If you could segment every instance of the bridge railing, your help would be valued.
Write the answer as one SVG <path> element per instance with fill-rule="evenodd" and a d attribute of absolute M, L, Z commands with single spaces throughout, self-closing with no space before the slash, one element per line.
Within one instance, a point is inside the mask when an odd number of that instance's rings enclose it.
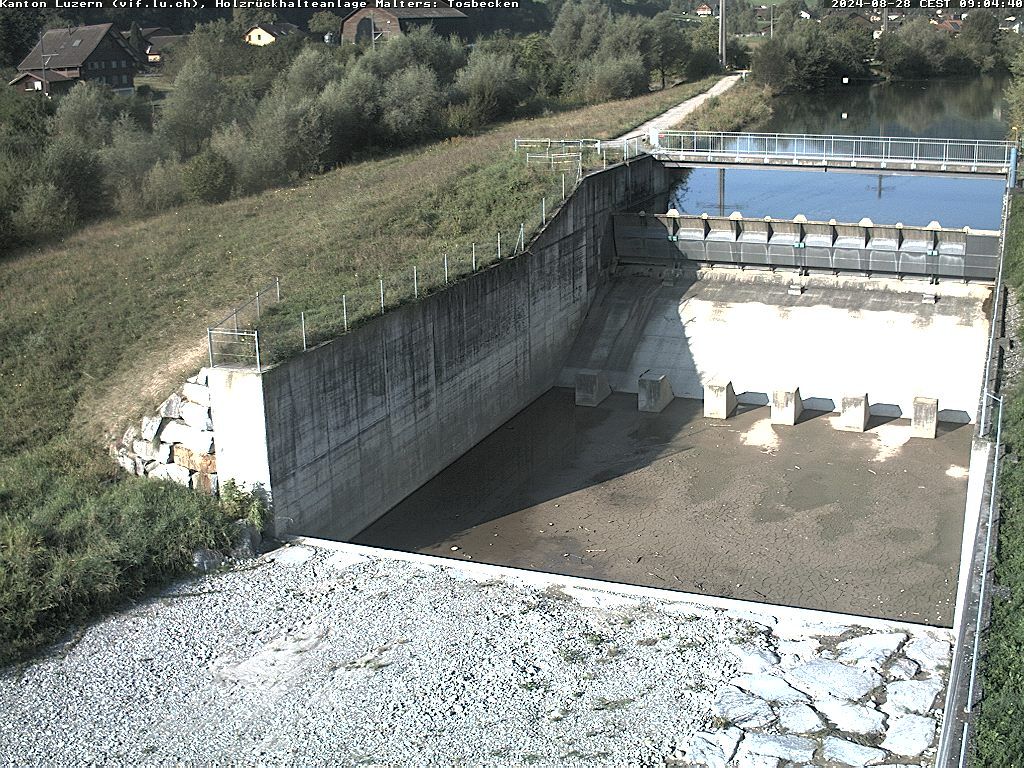
<path fill-rule="evenodd" d="M 1002 141 L 926 138 L 800 134 L 744 133 L 654 130 L 650 133 L 649 142 L 655 150 L 698 156 L 702 159 L 781 159 L 855 162 L 859 161 L 979 166 L 1006 169 L 1010 165 L 1013 143 Z"/>

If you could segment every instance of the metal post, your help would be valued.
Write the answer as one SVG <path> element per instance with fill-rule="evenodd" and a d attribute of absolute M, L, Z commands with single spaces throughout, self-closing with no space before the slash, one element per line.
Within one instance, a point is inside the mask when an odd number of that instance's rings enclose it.
<path fill-rule="evenodd" d="M 525 224 L 521 222 L 520 233 L 520 253 L 523 253 L 525 250 Z"/>
<path fill-rule="evenodd" d="M 281 299 L 280 288 L 280 278 L 276 276 L 275 280 L 276 286 L 276 297 L 278 303 Z"/>
<path fill-rule="evenodd" d="M 380 288 L 380 294 L 381 312 L 382 316 L 385 312 L 384 286 L 382 276 L 379 280 Z"/>
<path fill-rule="evenodd" d="M 413 272 L 414 292 L 414 298 L 418 298 L 418 283 L 417 268 L 414 264 L 412 268 Z"/>
<path fill-rule="evenodd" d="M 476 256 L 476 244 L 475 241 L 472 245 L 472 271 L 475 272 L 477 267 Z"/>
<path fill-rule="evenodd" d="M 254 330 L 254 340 L 256 357 L 256 361 L 258 372 L 262 372 L 261 364 L 261 360 L 259 339 L 258 330 Z"/>
<path fill-rule="evenodd" d="M 546 198 L 542 198 L 542 203 L 541 207 L 542 213 L 542 226 L 546 225 Z"/>
<path fill-rule="evenodd" d="M 497 233 L 497 257 L 500 261 L 501 257 L 501 247 L 500 230 Z"/>
<path fill-rule="evenodd" d="M 304 315 L 304 311 L 300 313 L 301 326 L 302 330 L 303 350 L 306 352 L 307 348 L 306 327 Z"/>
<path fill-rule="evenodd" d="M 563 172 L 561 176 L 562 188 L 562 200 L 564 201 L 566 197 L 566 190 L 565 175 Z"/>
<path fill-rule="evenodd" d="M 342 297 L 343 311 L 343 318 L 344 328 L 345 332 L 348 332 L 348 324 L 347 301 L 347 297 L 344 293 Z"/>
<path fill-rule="evenodd" d="M 233 323 L 235 332 L 239 331 L 238 330 L 237 313 L 237 308 L 233 313 Z"/>
<path fill-rule="evenodd" d="M 258 319 L 261 315 L 260 298 L 260 293 L 258 290 L 255 297 L 257 313 Z"/>
<path fill-rule="evenodd" d="M 449 273 L 448 256 L 446 252 L 443 257 L 444 265 L 444 276 L 445 284 L 447 285 L 449 281 Z"/>
<path fill-rule="evenodd" d="M 213 354 L 212 341 L 212 331 L 208 326 L 208 353 L 210 368 L 215 367 Z"/>

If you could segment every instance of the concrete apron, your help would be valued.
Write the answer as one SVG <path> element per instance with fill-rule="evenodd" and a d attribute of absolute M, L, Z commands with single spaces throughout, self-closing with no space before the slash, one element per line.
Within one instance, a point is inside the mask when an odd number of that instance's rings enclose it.
<path fill-rule="evenodd" d="M 528 585 L 542 588 L 552 585 L 599 591 L 625 597 L 654 599 L 662 602 L 693 605 L 695 609 L 712 609 L 728 611 L 739 618 L 772 617 L 779 621 L 794 621 L 806 624 L 846 624 L 855 623 L 866 628 L 887 631 L 895 629 L 917 631 L 922 628 L 954 638 L 951 629 L 927 624 L 884 619 L 734 599 L 571 576 L 555 573 L 523 569 L 474 561 L 460 561 L 451 558 L 382 548 L 303 536 L 283 536 L 283 540 L 290 543 L 375 558 L 382 560 L 416 563 L 454 570 L 486 578 L 504 578 Z"/>

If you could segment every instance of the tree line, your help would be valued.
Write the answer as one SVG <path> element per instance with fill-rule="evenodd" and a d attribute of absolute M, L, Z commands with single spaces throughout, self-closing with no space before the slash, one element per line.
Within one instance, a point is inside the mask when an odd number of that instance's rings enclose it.
<path fill-rule="evenodd" d="M 162 211 L 187 201 L 214 202 L 259 191 L 363 157 L 477 130 L 502 119 L 570 106 L 635 96 L 677 78 L 699 78 L 718 69 L 714 31 L 702 26 L 686 33 L 674 18 L 615 15 L 597 0 L 566 0 L 550 33 L 489 35 L 470 45 L 423 28 L 374 46 L 329 46 L 307 39 L 286 39 L 265 47 L 249 46 L 242 41 L 239 22 L 223 19 L 199 25 L 179 48 L 171 50 L 164 74 L 174 85 L 161 100 L 144 84 L 132 98 L 119 97 L 104 85 L 81 83 L 54 102 L 21 96 L 6 88 L 0 95 L 0 241 L 24 244 L 69 232 L 82 222 L 110 213 L 133 215 Z"/>
<path fill-rule="evenodd" d="M 960 33 L 955 36 L 933 24 L 923 15 L 910 16 L 875 40 L 870 27 L 841 16 L 826 17 L 821 23 L 811 20 L 795 19 L 787 25 L 779 25 L 774 36 L 757 47 L 752 55 L 752 72 L 759 81 L 778 90 L 812 90 L 840 83 L 844 77 L 854 79 L 873 77 L 877 73 L 889 79 L 920 79 L 934 77 L 968 75 L 1007 69 L 1021 47 L 1021 37 L 1014 32 L 1000 30 L 996 17 L 986 11 L 973 11 L 964 20 Z"/>

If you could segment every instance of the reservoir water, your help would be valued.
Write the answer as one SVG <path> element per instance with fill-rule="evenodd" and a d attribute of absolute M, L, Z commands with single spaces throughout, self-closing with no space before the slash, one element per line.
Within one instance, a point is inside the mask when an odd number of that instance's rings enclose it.
<path fill-rule="evenodd" d="M 866 216 L 876 222 L 925 226 L 935 219 L 946 227 L 998 230 L 1004 181 L 998 179 L 839 172 L 698 168 L 679 171 L 679 179 L 670 192 L 668 206 L 690 214 L 728 215 L 737 210 L 745 216 L 790 218 L 800 213 L 812 220 L 858 221 Z M 773 99 L 773 118 L 756 129 L 771 132 L 901 136 L 998 140 L 1005 137 L 1007 130 L 1002 92 L 1007 80 L 1001 77 L 987 76 L 964 80 L 862 85 L 853 85 L 825 93 L 787 95 Z"/>

